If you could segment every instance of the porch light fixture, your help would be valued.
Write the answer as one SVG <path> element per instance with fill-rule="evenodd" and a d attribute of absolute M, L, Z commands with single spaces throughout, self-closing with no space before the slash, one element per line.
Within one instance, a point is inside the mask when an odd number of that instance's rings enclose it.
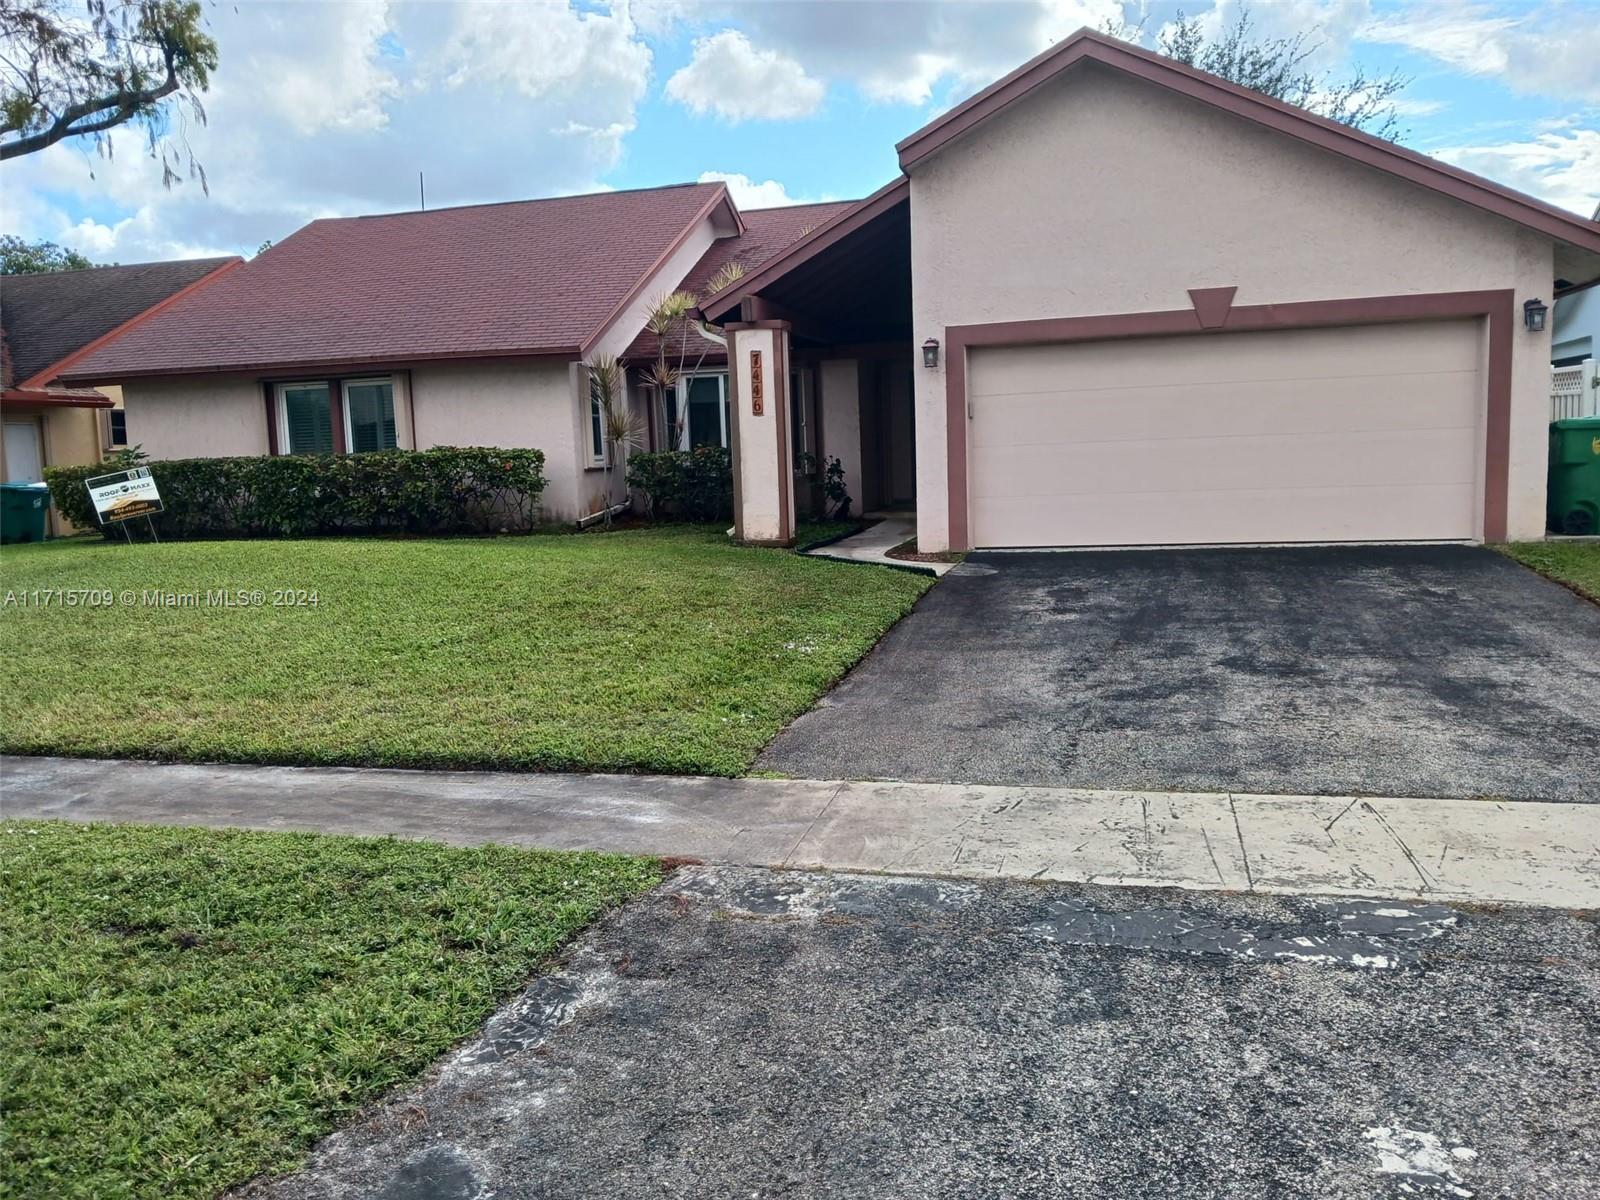
<path fill-rule="evenodd" d="M 1534 298 L 1526 301 L 1523 307 L 1525 328 L 1530 332 L 1541 332 L 1545 329 L 1548 306 L 1540 299 Z"/>
<path fill-rule="evenodd" d="M 937 368 L 939 361 L 939 352 L 940 344 L 938 340 L 930 337 L 922 344 L 922 358 L 924 367 L 930 369 Z"/>

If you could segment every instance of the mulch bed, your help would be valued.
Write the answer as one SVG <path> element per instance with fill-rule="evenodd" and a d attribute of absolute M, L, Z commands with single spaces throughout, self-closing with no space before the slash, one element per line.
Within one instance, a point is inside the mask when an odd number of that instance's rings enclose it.
<path fill-rule="evenodd" d="M 964 552 L 955 552 L 951 551 L 923 553 L 916 550 L 917 539 L 913 537 L 887 551 L 886 556 L 900 561 L 936 563 L 958 563 L 964 559 Z"/>

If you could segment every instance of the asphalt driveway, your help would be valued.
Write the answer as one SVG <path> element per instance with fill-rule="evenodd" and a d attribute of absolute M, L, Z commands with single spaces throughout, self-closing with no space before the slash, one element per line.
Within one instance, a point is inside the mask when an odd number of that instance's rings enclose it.
<path fill-rule="evenodd" d="M 837 688 L 775 739 L 756 766 L 798 777 L 935 781 L 1112 788 L 1600 801 L 1600 607 L 1481 547 L 1378 547 L 978 554 L 944 579 Z"/>
<path fill-rule="evenodd" d="M 1459 911 L 1443 905 L 1256 897 L 703 868 L 687 870 L 594 929 L 427 1080 L 320 1145 L 303 1173 L 244 1189 L 277 1200 L 554 1200 L 571 1197 L 1070 1198 L 1078 1200 L 1398 1200 L 1422 1197 L 1593 1197 L 1600 1194 L 1600 1024 L 1600 948 L 1592 915 L 1551 910 Z"/>

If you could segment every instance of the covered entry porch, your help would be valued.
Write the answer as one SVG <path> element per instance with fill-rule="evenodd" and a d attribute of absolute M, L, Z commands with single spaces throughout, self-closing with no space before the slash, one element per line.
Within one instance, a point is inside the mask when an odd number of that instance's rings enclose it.
<path fill-rule="evenodd" d="M 720 325 L 727 342 L 728 419 L 735 485 L 735 537 L 752 543 L 792 543 L 798 519 L 818 513 L 827 463 L 839 460 L 853 513 L 913 512 L 917 498 L 913 393 L 915 356 L 911 334 L 909 194 L 902 180 L 805 236 L 785 253 L 701 306 L 707 322 Z"/>

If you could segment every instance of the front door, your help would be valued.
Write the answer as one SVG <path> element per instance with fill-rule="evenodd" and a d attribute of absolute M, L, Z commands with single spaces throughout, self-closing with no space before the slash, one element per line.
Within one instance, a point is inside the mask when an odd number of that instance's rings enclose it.
<path fill-rule="evenodd" d="M 43 456 L 41 430 L 37 419 L 30 418 L 19 420 L 5 420 L 3 430 L 5 483 L 34 483 L 42 481 Z"/>

